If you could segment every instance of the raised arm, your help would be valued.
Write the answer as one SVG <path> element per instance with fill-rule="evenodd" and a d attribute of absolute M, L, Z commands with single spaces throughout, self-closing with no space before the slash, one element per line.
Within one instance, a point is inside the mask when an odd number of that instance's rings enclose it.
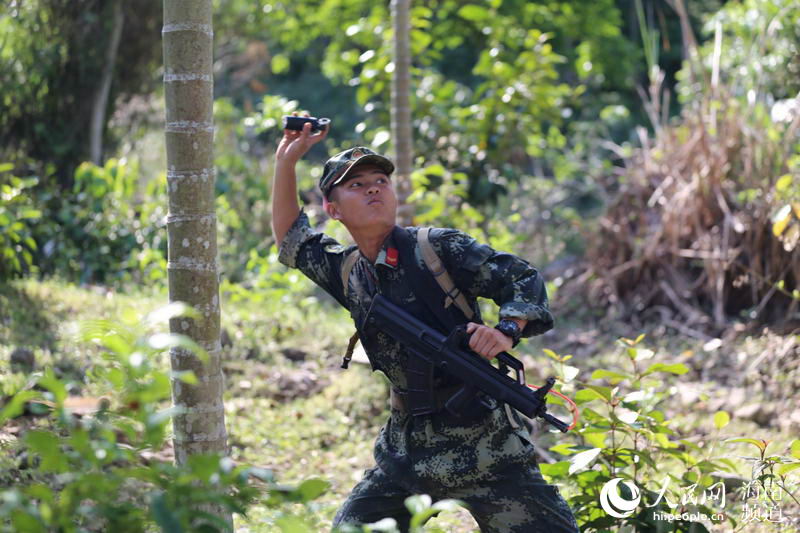
<path fill-rule="evenodd" d="M 311 134 L 311 124 L 307 122 L 301 132 L 286 129 L 277 149 L 275 159 L 275 172 L 273 181 L 272 200 L 272 228 L 278 247 L 282 242 L 284 237 L 296 219 L 300 211 L 297 195 L 296 176 L 296 164 L 308 151 L 312 146 L 326 137 L 330 128 L 330 124 L 323 130 L 315 134 Z"/>

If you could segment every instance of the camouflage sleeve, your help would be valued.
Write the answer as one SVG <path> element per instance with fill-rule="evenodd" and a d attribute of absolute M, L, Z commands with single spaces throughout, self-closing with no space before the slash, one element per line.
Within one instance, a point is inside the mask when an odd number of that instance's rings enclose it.
<path fill-rule="evenodd" d="M 529 320 L 522 333 L 522 337 L 528 337 L 546 332 L 553 328 L 553 317 L 550 311 L 544 282 L 539 272 L 526 261 L 512 254 L 496 251 L 487 245 L 478 243 L 474 238 L 458 230 L 437 228 L 431 231 L 430 240 L 458 288 L 475 298 L 480 297 L 490 298 L 500 307 L 499 314 L 500 318 L 517 318 Z"/>
<path fill-rule="evenodd" d="M 323 233 L 314 231 L 311 227 L 307 216 L 302 209 L 281 243 L 279 251 L 279 261 L 286 266 L 298 269 L 345 307 L 347 306 L 342 287 L 341 272 L 342 263 L 348 250 L 334 239 Z"/>

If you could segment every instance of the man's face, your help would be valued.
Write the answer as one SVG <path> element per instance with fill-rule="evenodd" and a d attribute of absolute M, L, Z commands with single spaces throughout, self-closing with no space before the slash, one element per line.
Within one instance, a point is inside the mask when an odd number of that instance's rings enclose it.
<path fill-rule="evenodd" d="M 328 214 L 333 218 L 341 221 L 350 231 L 376 227 L 385 228 L 394 226 L 396 221 L 397 199 L 391 179 L 378 166 L 366 164 L 352 170 L 344 182 L 336 186 L 329 194 Z"/>

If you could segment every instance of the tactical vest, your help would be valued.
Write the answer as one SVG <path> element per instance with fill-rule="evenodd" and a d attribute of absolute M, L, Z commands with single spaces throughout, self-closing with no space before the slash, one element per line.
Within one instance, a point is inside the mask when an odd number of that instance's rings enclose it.
<path fill-rule="evenodd" d="M 444 307 L 438 310 L 436 304 L 431 302 L 431 295 L 428 291 L 425 301 L 430 312 L 446 334 L 457 323 L 474 320 L 475 314 L 461 291 L 456 286 L 441 260 L 431 244 L 429 238 L 430 227 L 419 228 L 417 235 L 417 240 L 423 260 L 427 268 L 425 272 L 416 272 L 423 282 L 420 293 L 426 293 L 426 289 L 436 289 L 432 283 L 425 285 L 426 278 L 432 278 L 444 294 Z M 420 270 L 413 254 L 413 243 L 406 229 L 396 227 L 393 234 L 401 254 L 401 259 L 408 269 Z M 341 275 L 345 298 L 347 299 L 350 275 L 360 252 L 356 247 L 345 259 L 342 264 Z M 351 359 L 358 337 L 358 331 L 350 339 L 347 350 L 342 363 L 342 368 L 347 368 Z M 453 313 L 449 308 L 453 303 L 460 312 Z"/>

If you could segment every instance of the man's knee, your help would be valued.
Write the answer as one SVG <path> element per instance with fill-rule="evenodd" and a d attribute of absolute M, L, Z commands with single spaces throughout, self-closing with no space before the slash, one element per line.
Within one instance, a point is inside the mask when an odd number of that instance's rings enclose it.
<path fill-rule="evenodd" d="M 355 487 L 335 516 L 333 523 L 334 529 L 339 528 L 344 529 L 348 525 L 358 525 L 375 523 L 385 518 L 392 518 L 396 521 L 400 531 L 408 531 L 411 516 L 405 505 L 405 500 L 410 494 L 390 480 L 379 468 L 375 467 L 365 473 L 364 477 Z"/>

